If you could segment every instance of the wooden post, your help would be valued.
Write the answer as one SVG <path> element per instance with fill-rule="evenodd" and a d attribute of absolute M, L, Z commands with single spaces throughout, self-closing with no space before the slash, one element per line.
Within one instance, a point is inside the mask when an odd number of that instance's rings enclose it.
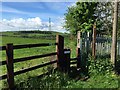
<path fill-rule="evenodd" d="M 80 37 L 80 31 L 78 31 L 77 36 L 77 46 L 76 50 L 77 60 L 77 68 L 80 68 L 81 64 L 80 66 L 81 62 L 80 51 L 80 47 L 82 50 L 82 43 Z"/>
<path fill-rule="evenodd" d="M 91 33 L 87 32 L 87 41 L 86 52 L 87 56 L 88 56 L 90 49 L 89 42 L 90 44 L 90 34 Z"/>
<path fill-rule="evenodd" d="M 56 43 L 58 43 L 57 47 L 56 45 L 57 57 L 57 67 L 59 70 L 63 70 L 63 68 L 61 68 L 65 65 L 63 65 L 64 57 L 64 37 L 63 37 L 59 35 L 57 35 L 56 39 Z"/>
<path fill-rule="evenodd" d="M 77 59 L 77 68 L 81 68 L 81 63 L 80 52 L 80 48 L 77 47 L 76 49 Z"/>
<path fill-rule="evenodd" d="M 116 69 L 117 55 L 117 37 L 118 23 L 118 1 L 120 0 L 115 0 L 114 5 L 114 14 L 113 19 L 114 17 L 113 21 L 113 25 L 112 36 L 112 41 L 111 54 L 111 61 L 113 64 L 115 69 Z"/>
<path fill-rule="evenodd" d="M 70 69 L 70 51 L 71 53 L 70 49 L 64 49 L 64 63 L 63 61 L 64 65 L 64 71 L 69 73 Z"/>
<path fill-rule="evenodd" d="M 7 70 L 7 80 L 9 88 L 9 89 L 13 89 L 14 87 L 14 72 L 13 59 L 13 44 L 7 44 L 6 47 L 6 56 Z"/>
<path fill-rule="evenodd" d="M 92 55 L 95 61 L 96 55 L 96 24 L 94 22 L 93 29 L 93 34 L 92 47 Z"/>

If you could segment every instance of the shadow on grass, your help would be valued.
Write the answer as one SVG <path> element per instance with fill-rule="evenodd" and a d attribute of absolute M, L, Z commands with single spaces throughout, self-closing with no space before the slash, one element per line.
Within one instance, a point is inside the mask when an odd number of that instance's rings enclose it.
<path fill-rule="evenodd" d="M 77 81 L 78 80 L 86 81 L 89 77 L 87 70 L 87 69 L 84 68 L 84 72 L 83 70 L 79 68 L 79 69 L 75 67 L 71 67 L 71 70 L 68 75 L 69 75 L 69 77 Z"/>

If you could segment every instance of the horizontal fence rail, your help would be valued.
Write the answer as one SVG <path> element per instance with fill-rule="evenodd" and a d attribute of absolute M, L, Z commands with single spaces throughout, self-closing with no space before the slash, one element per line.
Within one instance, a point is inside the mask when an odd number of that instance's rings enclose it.
<path fill-rule="evenodd" d="M 6 50 L 6 46 L 0 46 L 0 50 Z"/>
<path fill-rule="evenodd" d="M 46 46 L 58 45 L 56 44 L 58 43 L 41 43 L 39 44 L 32 44 L 20 45 L 16 45 L 12 48 L 16 49 L 27 48 L 37 47 Z"/>
<path fill-rule="evenodd" d="M 24 69 L 20 71 L 15 72 L 14 75 L 17 75 L 30 71 L 43 67 L 57 62 L 57 60 L 56 60 L 49 62 L 35 66 L 34 66 L 30 68 Z"/>
<path fill-rule="evenodd" d="M 72 62 L 69 63 L 71 64 L 76 64 L 78 62 L 76 61 Z"/>
<path fill-rule="evenodd" d="M 53 60 L 55 61 L 52 61 L 42 64 L 35 66 L 25 69 L 15 72 L 14 71 L 14 76 L 24 73 L 28 72 L 29 71 L 30 71 L 43 67 L 57 62 L 57 60 Z M 7 75 L 2 75 L 1 77 L 0 75 L 0 80 L 8 78 L 7 77 Z"/>
<path fill-rule="evenodd" d="M 14 59 L 14 63 L 19 62 L 21 62 L 34 59 L 41 58 L 49 56 L 56 55 L 58 53 L 56 52 L 52 52 L 54 53 L 50 53 L 41 55 L 32 56 L 23 58 Z"/>
<path fill-rule="evenodd" d="M 53 53 L 44 54 L 42 55 L 38 55 L 27 57 L 14 59 L 13 62 L 14 63 L 26 61 L 34 59 L 41 58 L 54 55 L 57 55 L 57 52 L 53 52 Z M 0 64 L 0 66 L 3 65 L 7 64 L 6 63 L 6 61 L 1 61 Z"/>
<path fill-rule="evenodd" d="M 77 58 L 71 58 L 70 61 L 73 61 L 79 59 Z"/>
<path fill-rule="evenodd" d="M 6 61 L 0 61 L 0 66 L 5 65 L 6 65 Z"/>
<path fill-rule="evenodd" d="M 7 74 L 5 75 L 0 76 L 0 80 L 6 79 L 7 78 Z"/>
<path fill-rule="evenodd" d="M 41 43 L 39 44 L 31 44 L 19 45 L 15 45 L 14 44 L 13 49 L 17 49 L 28 48 L 39 47 L 46 46 L 50 46 L 57 45 L 57 43 Z M 6 50 L 6 46 L 0 46 L 0 50 Z"/>

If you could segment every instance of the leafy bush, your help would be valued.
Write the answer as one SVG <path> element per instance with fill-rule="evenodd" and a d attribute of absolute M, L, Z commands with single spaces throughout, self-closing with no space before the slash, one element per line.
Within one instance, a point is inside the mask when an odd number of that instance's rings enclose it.
<path fill-rule="evenodd" d="M 102 74 L 111 73 L 112 70 L 113 72 L 113 65 L 111 63 L 109 58 L 101 59 L 99 58 L 95 60 L 90 56 L 89 55 L 88 66 L 88 70 L 90 74 Z"/>

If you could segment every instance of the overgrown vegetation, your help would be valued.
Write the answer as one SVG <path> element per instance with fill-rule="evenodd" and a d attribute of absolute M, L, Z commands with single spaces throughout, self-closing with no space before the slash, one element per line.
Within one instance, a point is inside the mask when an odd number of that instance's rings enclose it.
<path fill-rule="evenodd" d="M 71 72 L 67 74 L 68 73 L 63 73 L 55 70 L 52 68 L 48 67 L 47 71 L 49 71 L 49 74 L 44 76 L 45 77 L 39 78 L 37 77 L 29 79 L 26 82 L 18 84 L 17 87 L 18 88 L 35 88 L 44 89 L 49 90 L 47 89 L 52 90 L 54 88 L 60 88 L 58 89 L 67 88 L 97 88 L 118 88 L 118 78 L 120 78 L 111 71 L 113 71 L 112 68 L 112 64 L 108 61 L 111 59 L 102 59 L 98 58 L 96 61 L 96 65 L 94 62 L 92 58 L 90 57 L 88 61 L 89 69 L 89 73 L 88 75 L 90 76 L 86 76 L 84 73 L 80 72 L 78 73 L 74 71 L 76 70 L 71 69 Z M 88 77 L 87 78 L 87 79 L 84 78 Z"/>
<path fill-rule="evenodd" d="M 112 73 L 113 69 L 113 66 L 111 62 L 110 63 L 110 58 L 102 58 L 104 59 L 99 58 L 96 60 L 92 59 L 92 57 L 89 57 L 88 63 L 88 67 L 89 71 L 88 69 L 90 75 L 91 74 L 108 74 Z"/>

